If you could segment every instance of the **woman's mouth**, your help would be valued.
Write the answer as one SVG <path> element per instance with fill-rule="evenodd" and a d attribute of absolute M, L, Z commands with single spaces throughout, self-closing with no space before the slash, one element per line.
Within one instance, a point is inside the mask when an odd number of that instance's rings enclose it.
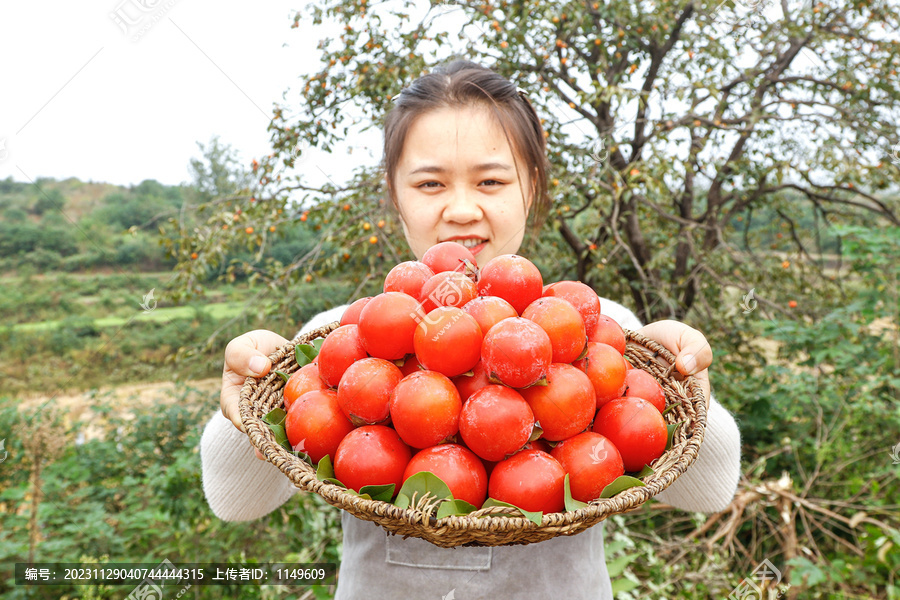
<path fill-rule="evenodd" d="M 477 255 L 489 241 L 483 238 L 459 238 L 446 240 L 461 244 L 468 249 L 475 255 Z"/>

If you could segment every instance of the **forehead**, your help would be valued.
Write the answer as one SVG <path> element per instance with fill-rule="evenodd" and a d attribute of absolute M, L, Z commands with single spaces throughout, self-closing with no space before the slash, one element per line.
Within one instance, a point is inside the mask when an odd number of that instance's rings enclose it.
<path fill-rule="evenodd" d="M 514 169 L 513 152 L 501 126 L 488 108 L 479 106 L 436 109 L 420 115 L 412 124 L 407 134 L 399 164 L 400 175 L 408 175 L 427 166 L 438 166 L 450 169 L 457 167 L 468 169 L 487 163 L 505 164 Z M 517 156 L 520 168 L 522 159 Z"/>

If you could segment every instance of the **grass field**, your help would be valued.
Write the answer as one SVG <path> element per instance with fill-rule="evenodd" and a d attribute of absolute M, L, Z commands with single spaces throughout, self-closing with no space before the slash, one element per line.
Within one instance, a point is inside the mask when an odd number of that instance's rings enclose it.
<path fill-rule="evenodd" d="M 211 304 L 198 308 L 187 306 L 164 308 L 157 308 L 147 311 L 138 311 L 133 315 L 129 317 L 120 316 L 95 318 L 92 323 L 97 327 L 113 327 L 125 325 L 134 321 L 163 323 L 179 319 L 190 319 L 196 317 L 196 311 L 200 310 L 214 320 L 219 320 L 233 317 L 239 315 L 243 305 L 239 302 L 220 302 Z M 57 319 L 34 322 L 20 323 L 8 327 L 15 331 L 24 332 L 48 331 L 57 329 L 65 323 L 65 319 Z"/>

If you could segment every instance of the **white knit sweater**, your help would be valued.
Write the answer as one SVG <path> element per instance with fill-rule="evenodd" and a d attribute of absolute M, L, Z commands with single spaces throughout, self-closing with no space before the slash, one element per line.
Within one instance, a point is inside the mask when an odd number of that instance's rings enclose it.
<path fill-rule="evenodd" d="M 561 536 L 545 542 L 520 546 L 443 549 L 417 538 L 400 539 L 372 523 L 342 513 L 343 545 L 336 600 L 367 598 L 479 599 L 564 598 L 571 600 L 613 600 L 603 549 L 604 522 L 572 537 Z M 258 460 L 248 438 L 217 410 L 205 428 L 201 441 L 203 490 L 214 514 L 226 521 L 256 520 L 279 507 L 298 491 L 279 469 L 267 462 Z M 655 498 L 686 511 L 712 513 L 724 510 L 733 499 L 740 475 L 740 435 L 733 416 L 711 396 L 706 432 L 696 461 L 672 484 Z M 635 330 L 643 326 L 629 309 L 601 297 L 601 312 L 617 321 L 624 328 Z M 303 327 L 301 334 L 339 319 L 347 305 L 318 314 Z"/>

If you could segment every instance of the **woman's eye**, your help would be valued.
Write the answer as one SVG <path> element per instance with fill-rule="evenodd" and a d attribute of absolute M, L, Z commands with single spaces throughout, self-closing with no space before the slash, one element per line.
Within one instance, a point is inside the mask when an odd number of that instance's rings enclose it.
<path fill-rule="evenodd" d="M 429 181 L 419 185 L 418 187 L 420 188 L 425 187 L 433 187 L 429 184 L 441 185 L 437 182 L 433 181 Z"/>
<path fill-rule="evenodd" d="M 494 180 L 487 180 L 481 183 L 489 183 L 493 182 L 495 184 L 501 185 L 501 182 Z"/>

